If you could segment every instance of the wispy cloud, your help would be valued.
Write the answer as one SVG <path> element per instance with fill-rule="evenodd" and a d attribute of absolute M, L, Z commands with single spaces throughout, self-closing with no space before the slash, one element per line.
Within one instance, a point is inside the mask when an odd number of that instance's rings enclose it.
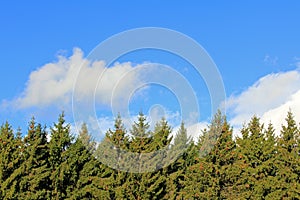
<path fill-rule="evenodd" d="M 273 66 L 278 64 L 278 57 L 277 56 L 273 57 L 275 56 L 271 56 L 267 54 L 266 56 L 265 54 L 264 60 L 263 60 L 265 64 L 270 65 L 272 65 Z"/>

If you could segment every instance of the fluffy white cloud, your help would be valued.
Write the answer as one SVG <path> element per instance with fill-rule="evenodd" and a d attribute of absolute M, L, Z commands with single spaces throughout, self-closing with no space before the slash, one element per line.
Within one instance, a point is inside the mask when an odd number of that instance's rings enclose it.
<path fill-rule="evenodd" d="M 290 108 L 295 115 L 296 119 L 300 119 L 300 114 L 299 110 L 300 106 L 300 72 L 296 70 L 291 71 L 271 74 L 270 74 L 261 78 L 255 83 L 250 87 L 239 95 L 230 97 L 227 102 L 227 109 L 231 117 L 230 123 L 236 128 L 240 128 L 244 122 L 248 122 L 253 115 L 256 115 L 261 118 L 262 122 L 267 123 L 271 121 L 276 128 L 278 133 L 282 124 L 284 123 L 284 117 L 287 113 Z"/>
<path fill-rule="evenodd" d="M 274 127 L 277 131 L 281 130 L 281 127 L 283 123 L 285 126 L 285 115 L 286 117 L 288 111 L 291 110 L 294 115 L 296 121 L 299 122 L 300 122 L 300 90 L 297 91 L 297 92 L 290 96 L 288 100 L 283 104 L 279 106 L 264 113 L 261 118 L 262 122 L 263 122 L 266 124 L 270 123 L 271 121 L 274 126 Z"/>
<path fill-rule="evenodd" d="M 71 57 L 58 56 L 58 61 L 46 64 L 31 73 L 24 92 L 12 102 L 13 106 L 17 108 L 40 107 L 52 105 L 58 105 L 62 107 L 70 104 L 74 85 L 76 88 L 76 100 L 81 100 L 94 98 L 94 94 L 97 102 L 104 104 L 109 104 L 113 89 L 120 79 L 122 79 L 122 85 L 131 86 L 139 83 L 139 76 L 133 72 L 125 78 L 121 78 L 134 68 L 130 63 L 124 63 L 120 64 L 118 63 L 111 67 L 107 68 L 104 61 L 99 61 L 91 62 L 83 57 L 83 53 L 79 48 L 75 48 Z M 116 98 L 124 95 L 120 92 L 127 90 L 118 90 L 119 93 L 114 94 Z"/>

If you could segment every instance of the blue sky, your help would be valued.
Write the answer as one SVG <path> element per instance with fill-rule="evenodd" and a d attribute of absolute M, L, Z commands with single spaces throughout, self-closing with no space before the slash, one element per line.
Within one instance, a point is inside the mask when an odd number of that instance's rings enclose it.
<path fill-rule="evenodd" d="M 297 113 L 300 87 L 299 77 L 300 41 L 299 13 L 300 1 L 291 1 L 287 3 L 276 1 L 251 1 L 246 2 L 230 1 L 155 1 L 91 1 L 87 2 L 61 1 L 5 1 L 0 3 L 0 32 L 1 78 L 0 91 L 1 107 L 0 122 L 7 120 L 16 127 L 20 126 L 24 128 L 32 115 L 36 116 L 39 121 L 50 125 L 56 120 L 60 110 L 66 110 L 68 121 L 72 122 L 72 112 L 68 106 L 71 102 L 67 100 L 63 103 L 57 103 L 48 96 L 25 106 L 17 106 L 22 104 L 21 100 L 45 96 L 42 92 L 53 93 L 53 91 L 36 90 L 30 97 L 28 93 L 30 87 L 37 82 L 29 81 L 32 74 L 36 74 L 36 78 L 43 75 L 40 69 L 44 69 L 45 73 L 53 73 L 47 70 L 47 64 L 51 63 L 57 67 L 59 56 L 67 61 L 61 63 L 65 65 L 71 56 L 80 58 L 79 54 L 83 53 L 82 60 L 101 42 L 115 34 L 134 28 L 151 27 L 159 27 L 171 29 L 182 33 L 194 39 L 206 50 L 216 64 L 223 79 L 228 103 L 227 113 L 230 118 L 232 125 L 238 127 L 252 115 L 257 113 L 264 121 L 268 122 L 271 115 L 278 128 L 282 122 L 278 118 L 289 108 L 293 108 L 296 117 L 300 118 Z M 192 66 L 182 59 L 166 52 L 146 50 L 121 56 L 118 60 L 120 66 L 110 66 L 115 69 L 112 73 L 125 66 L 125 62 L 130 62 L 128 68 L 137 66 L 145 62 L 160 63 L 171 67 L 183 74 L 191 82 L 200 102 L 201 115 L 198 120 L 202 123 L 208 121 L 210 114 L 209 94 L 201 77 L 196 77 Z M 138 91 L 129 107 L 133 116 L 140 110 L 148 113 L 151 106 L 160 104 L 168 108 L 168 115 L 173 116 L 174 124 L 178 123 L 178 117 L 176 99 L 166 88 L 152 88 Z M 102 105 L 98 110 L 98 117 L 105 125 L 110 120 L 109 108 Z M 68 71 L 67 65 L 61 73 Z M 69 90 L 61 96 L 71 94 Z M 147 104 L 144 99 L 150 99 Z M 159 110 L 159 106 L 153 107 Z"/>

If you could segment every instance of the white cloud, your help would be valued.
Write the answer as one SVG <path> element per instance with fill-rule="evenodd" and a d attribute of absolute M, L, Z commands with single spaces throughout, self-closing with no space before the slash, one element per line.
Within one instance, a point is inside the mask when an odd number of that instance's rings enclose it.
<path fill-rule="evenodd" d="M 274 127 L 277 131 L 281 130 L 281 125 L 283 124 L 285 125 L 286 124 L 285 119 L 286 116 L 288 111 L 291 109 L 291 110 L 294 115 L 296 121 L 299 122 L 300 122 L 300 90 L 297 91 L 297 92 L 290 96 L 290 98 L 283 104 L 279 106 L 264 113 L 261 118 L 262 122 L 266 123 L 267 125 L 270 121 L 274 126 Z"/>
<path fill-rule="evenodd" d="M 241 127 L 243 123 L 249 122 L 249 121 L 254 114 L 261 118 L 262 122 L 267 124 L 271 121 L 277 129 L 277 134 L 280 129 L 282 123 L 284 123 L 284 119 L 289 109 L 292 109 L 292 111 L 295 115 L 296 119 L 300 119 L 300 111 L 299 113 L 300 101 L 300 72 L 296 70 L 284 72 L 274 74 L 270 74 L 261 78 L 255 83 L 250 87 L 239 95 L 235 96 L 231 96 L 227 102 L 227 109 L 229 112 L 231 118 L 230 122 L 236 129 Z"/>
<path fill-rule="evenodd" d="M 204 121 L 202 122 L 200 122 L 196 124 L 191 125 L 187 127 L 187 132 L 188 136 L 192 138 L 194 142 L 198 142 L 199 137 L 202 133 L 202 131 L 206 128 L 208 128 L 209 123 Z"/>
<path fill-rule="evenodd" d="M 18 109 L 33 107 L 43 107 L 51 105 L 55 105 L 64 108 L 64 106 L 70 105 L 74 83 L 76 82 L 76 100 L 92 99 L 95 93 L 95 98 L 98 103 L 105 104 L 109 104 L 111 95 L 113 88 L 126 72 L 127 73 L 134 68 L 130 63 L 115 64 L 111 67 L 107 68 L 104 61 L 99 61 L 91 62 L 83 57 L 83 53 L 79 48 L 75 48 L 71 57 L 58 56 L 58 61 L 46 64 L 31 73 L 23 93 L 11 102 L 12 106 Z M 139 76 L 133 72 L 123 80 L 122 85 L 131 86 L 139 83 Z M 126 92 L 126 90 L 118 90 L 119 93 L 113 95 L 117 97 L 123 96 L 122 91 Z M 104 75 L 99 79 L 102 74 Z"/>

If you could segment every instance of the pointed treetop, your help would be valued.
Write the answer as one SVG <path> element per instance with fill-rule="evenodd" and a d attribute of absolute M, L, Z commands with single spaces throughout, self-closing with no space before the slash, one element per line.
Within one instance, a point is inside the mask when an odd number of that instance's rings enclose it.
<path fill-rule="evenodd" d="M 0 137 L 3 139 L 12 139 L 14 138 L 13 129 L 11 125 L 6 121 L 6 123 L 1 126 L 0 131 Z"/>
<path fill-rule="evenodd" d="M 131 132 L 132 135 L 136 137 L 148 137 L 150 135 L 150 131 L 148 130 L 150 126 L 148 121 L 147 120 L 145 115 L 144 114 L 140 112 L 138 118 L 137 122 L 134 122 L 134 123 L 130 132 Z"/>
<path fill-rule="evenodd" d="M 182 121 L 179 129 L 176 134 L 174 141 L 174 146 L 181 144 L 181 145 L 186 146 L 191 140 L 191 136 L 188 137 L 187 130 L 183 121 Z"/>
<path fill-rule="evenodd" d="M 124 126 L 120 113 L 119 112 L 115 120 L 115 125 L 114 123 L 115 130 L 124 130 L 125 129 Z"/>

